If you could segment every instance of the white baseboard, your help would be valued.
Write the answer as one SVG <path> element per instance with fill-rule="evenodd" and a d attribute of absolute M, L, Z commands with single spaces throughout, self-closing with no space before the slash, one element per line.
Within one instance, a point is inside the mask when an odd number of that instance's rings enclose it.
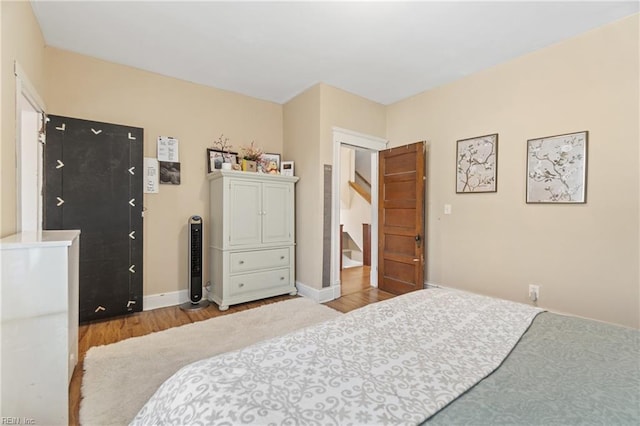
<path fill-rule="evenodd" d="M 188 301 L 189 297 L 188 290 L 184 290 L 150 295 L 143 297 L 143 310 L 145 311 L 172 306 L 179 305 Z M 319 289 L 307 285 L 300 282 L 296 281 L 296 285 L 299 295 L 306 297 L 318 303 L 324 303 L 339 298 L 341 293 L 339 284 Z M 203 287 L 203 299 L 207 299 L 208 292 Z"/>
<path fill-rule="evenodd" d="M 143 310 L 146 311 L 161 308 L 178 305 L 189 301 L 189 293 L 187 289 L 183 290 L 144 296 L 143 299 Z M 204 287 L 202 300 L 207 300 L 208 293 Z"/>
<path fill-rule="evenodd" d="M 143 297 L 143 310 L 145 311 L 172 306 L 179 305 L 188 301 L 189 297 L 188 290 L 184 290 L 150 295 Z M 309 286 L 296 280 L 296 285 L 299 295 L 306 297 L 318 303 L 324 303 L 341 297 L 341 287 L 339 283 L 332 286 L 319 289 Z M 432 282 L 425 282 L 425 288 L 449 288 Z M 208 292 L 203 287 L 203 300 L 208 298 Z"/>
<path fill-rule="evenodd" d="M 336 299 L 340 297 L 340 285 L 334 285 L 330 287 L 325 287 L 321 289 L 314 288 L 300 282 L 296 280 L 296 285 L 298 292 L 301 296 L 306 297 L 318 303 L 324 303 Z"/>

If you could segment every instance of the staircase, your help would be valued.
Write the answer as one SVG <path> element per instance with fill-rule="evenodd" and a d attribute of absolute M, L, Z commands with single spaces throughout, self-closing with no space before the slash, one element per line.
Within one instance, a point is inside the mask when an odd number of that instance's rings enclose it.
<path fill-rule="evenodd" d="M 340 269 L 370 265 L 370 249 L 371 233 L 369 221 L 371 220 L 371 193 L 370 174 L 371 154 L 367 152 L 355 151 L 355 156 L 347 154 L 343 158 L 348 158 L 349 164 L 348 171 L 341 174 L 341 185 L 344 191 L 351 191 L 356 193 L 350 193 L 345 197 L 341 196 L 341 214 L 345 221 L 345 225 L 340 224 L 340 232 L 341 254 Z M 362 223 L 362 234 L 359 228 Z"/>
<path fill-rule="evenodd" d="M 369 181 L 356 170 L 355 173 L 355 181 L 349 181 L 349 186 L 357 193 L 362 197 L 370 204 L 371 202 L 371 185 Z"/>
<path fill-rule="evenodd" d="M 348 232 L 342 232 L 342 267 L 347 268 L 361 266 L 363 265 L 363 253 L 362 251 L 351 237 Z"/>
<path fill-rule="evenodd" d="M 343 230 L 343 225 L 340 225 L 341 239 L 341 244 L 340 248 L 342 253 L 340 268 L 341 269 L 360 266 L 371 266 L 371 225 L 369 224 L 363 223 L 363 246 L 361 249 L 349 234 Z"/>

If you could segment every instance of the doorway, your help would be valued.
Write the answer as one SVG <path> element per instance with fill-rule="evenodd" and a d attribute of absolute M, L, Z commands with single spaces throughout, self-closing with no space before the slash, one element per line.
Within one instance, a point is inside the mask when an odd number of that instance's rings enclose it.
<path fill-rule="evenodd" d="M 342 145 L 339 171 L 340 187 L 340 217 L 340 295 L 343 296 L 371 288 L 371 224 L 373 207 L 371 203 L 371 177 L 372 163 L 377 153 L 364 148 Z"/>
<path fill-rule="evenodd" d="M 40 231 L 42 227 L 42 172 L 44 129 L 43 125 L 44 109 L 44 104 L 25 74 L 16 61 L 14 65 L 14 72 L 16 79 L 16 140 L 17 196 L 16 227 L 18 232 Z"/>
<path fill-rule="evenodd" d="M 397 294 L 424 288 L 425 251 L 425 196 L 426 142 L 422 142 L 386 149 L 387 140 L 337 128 L 333 128 L 333 163 L 338 171 L 333 173 L 332 202 L 333 211 L 331 240 L 332 242 L 331 283 L 334 299 L 341 296 L 341 262 L 342 250 L 340 246 L 342 235 L 340 228 L 340 205 L 341 201 L 340 174 L 342 167 L 341 152 L 343 148 L 363 149 L 368 151 L 371 157 L 371 266 L 369 271 L 369 286 L 378 288 L 381 282 L 385 290 Z"/>
<path fill-rule="evenodd" d="M 371 200 L 370 204 L 371 224 L 371 236 L 370 247 L 377 248 L 378 243 L 377 228 L 378 215 L 377 211 L 378 193 L 378 152 L 386 148 L 388 142 L 384 139 L 344 129 L 333 127 L 333 162 L 335 170 L 332 177 L 332 221 L 331 244 L 331 285 L 334 297 L 339 297 L 342 291 L 341 269 L 341 261 L 343 254 L 341 246 L 342 233 L 340 229 L 341 219 L 341 196 L 344 192 L 341 188 L 341 182 L 340 177 L 343 166 L 342 154 L 343 150 L 356 150 L 369 156 L 370 162 L 370 182 Z M 377 264 L 378 258 L 377 249 L 372 249 L 370 257 L 371 265 L 366 272 L 363 267 L 361 274 L 357 274 L 358 270 L 348 271 L 363 286 L 377 287 Z"/>

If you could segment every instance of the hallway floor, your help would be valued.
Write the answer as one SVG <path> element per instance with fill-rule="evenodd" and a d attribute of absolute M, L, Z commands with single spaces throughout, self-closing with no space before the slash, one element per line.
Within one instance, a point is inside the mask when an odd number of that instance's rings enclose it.
<path fill-rule="evenodd" d="M 344 268 L 341 272 L 341 296 L 343 296 L 364 290 L 370 289 L 370 274 L 371 266 L 361 266 L 357 267 Z"/>

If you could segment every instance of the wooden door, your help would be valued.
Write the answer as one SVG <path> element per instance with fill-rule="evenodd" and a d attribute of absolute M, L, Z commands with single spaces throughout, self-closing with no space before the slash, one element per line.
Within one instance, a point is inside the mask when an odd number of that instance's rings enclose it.
<path fill-rule="evenodd" d="M 80 229 L 79 296 L 79 321 L 86 321 L 111 317 L 128 313 L 142 311 L 143 271 L 143 192 L 143 129 L 139 128 L 51 115 L 46 128 L 47 139 L 45 147 L 44 174 L 44 229 Z"/>
<path fill-rule="evenodd" d="M 379 152 L 379 198 L 378 202 L 379 232 L 378 248 L 379 252 L 378 265 L 378 285 L 381 290 L 396 294 L 401 294 L 423 288 L 424 266 L 424 199 L 425 177 L 425 142 L 420 142 Z"/>

